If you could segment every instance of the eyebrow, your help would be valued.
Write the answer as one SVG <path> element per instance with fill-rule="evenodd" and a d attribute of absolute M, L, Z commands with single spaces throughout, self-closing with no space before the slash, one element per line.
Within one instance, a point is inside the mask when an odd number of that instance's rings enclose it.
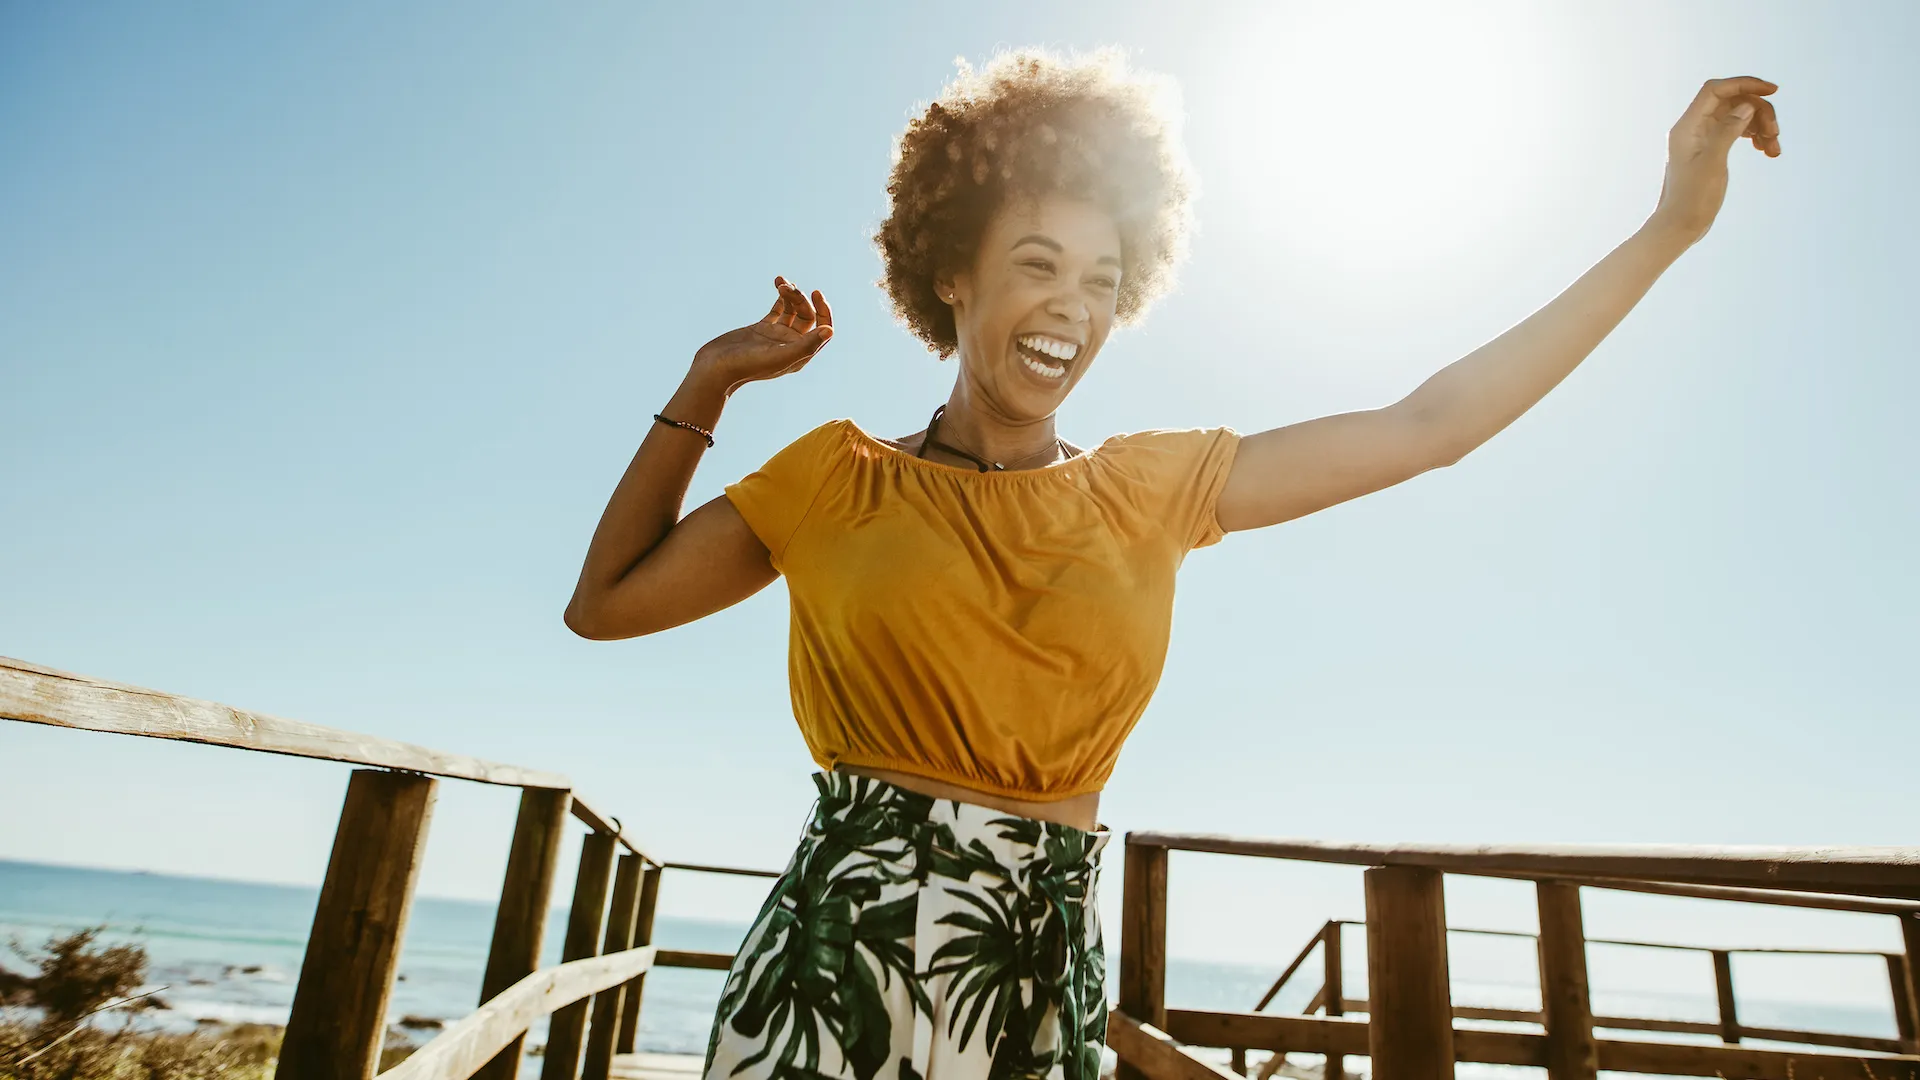
<path fill-rule="evenodd" d="M 1049 237 L 1039 234 L 1028 234 L 1015 241 L 1011 247 L 1016 248 L 1030 243 L 1037 244 L 1058 253 L 1064 253 L 1063 245 Z M 1119 258 L 1110 256 L 1103 256 L 1097 260 L 1098 264 L 1118 267 L 1122 265 Z"/>

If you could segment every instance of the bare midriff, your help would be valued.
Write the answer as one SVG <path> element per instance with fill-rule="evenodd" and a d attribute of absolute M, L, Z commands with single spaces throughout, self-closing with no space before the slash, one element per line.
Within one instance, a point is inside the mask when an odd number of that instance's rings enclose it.
<path fill-rule="evenodd" d="M 1096 831 L 1099 797 L 1098 791 L 1054 801 L 1027 801 L 984 792 L 934 779 L 886 769 L 861 766 L 839 766 L 835 771 L 869 777 L 936 799 L 947 799 L 989 807 L 1015 816 L 1062 824 L 1088 831 Z"/>

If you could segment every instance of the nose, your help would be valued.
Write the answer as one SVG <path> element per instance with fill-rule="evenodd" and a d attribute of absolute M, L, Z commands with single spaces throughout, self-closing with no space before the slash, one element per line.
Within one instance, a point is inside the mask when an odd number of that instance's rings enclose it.
<path fill-rule="evenodd" d="M 1079 324 L 1090 322 L 1091 310 L 1085 299 L 1077 289 L 1063 288 L 1055 293 L 1050 299 L 1046 307 L 1047 313 L 1064 319 L 1070 323 Z"/>

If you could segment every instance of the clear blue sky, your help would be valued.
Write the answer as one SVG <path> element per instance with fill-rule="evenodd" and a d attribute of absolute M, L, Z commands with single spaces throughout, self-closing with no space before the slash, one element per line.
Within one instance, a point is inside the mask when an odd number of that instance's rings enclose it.
<path fill-rule="evenodd" d="M 917 431 L 952 376 L 887 317 L 867 236 L 881 215 L 890 139 L 953 69 L 1004 44 L 1119 45 L 1183 84 L 1202 223 L 1180 291 L 1112 344 L 1062 414 L 1063 434 L 1082 443 L 1143 427 L 1230 424 L 1246 432 L 1387 401 L 1533 311 L 1629 233 L 1654 204 L 1668 127 L 1705 77 L 1752 72 L 1778 81 L 1785 156 L 1738 153 L 1723 219 L 1564 387 L 1479 453 L 1395 490 L 1196 553 L 1185 567 L 1166 679 L 1112 780 L 1111 825 L 1377 841 L 1914 842 L 1917 451 L 1915 131 L 1910 55 L 1920 16 L 1913 4 L 1589 4 L 1387 9 L 1292 5 L 892 5 L 434 4 L 339 7 L 0 5 L 0 655 L 566 773 L 670 857 L 778 865 L 808 807 L 810 765 L 788 710 L 783 587 L 696 625 L 629 643 L 579 641 L 559 618 L 603 501 L 699 342 L 762 313 L 776 272 L 832 297 L 841 334 L 805 373 L 739 395 L 692 487 L 701 502 L 815 423 L 843 415 L 889 435 Z M 340 767 L 0 724 L 0 856 L 292 881 L 319 880 L 345 775 Z M 1287 953 L 1325 916 L 1359 914 L 1358 874 L 1190 857 L 1174 864 L 1175 949 L 1206 955 Z M 513 805 L 506 792 L 445 784 L 423 888 L 482 897 L 496 889 Z M 1680 902 L 1594 901 L 1594 932 L 1793 938 L 1798 922 L 1711 919 Z M 1527 924 L 1524 893 L 1462 886 L 1456 922 Z M 754 897 L 687 887 L 668 908 L 742 914 Z M 1841 921 L 1805 930 L 1810 942 L 1884 944 L 1882 928 Z"/>

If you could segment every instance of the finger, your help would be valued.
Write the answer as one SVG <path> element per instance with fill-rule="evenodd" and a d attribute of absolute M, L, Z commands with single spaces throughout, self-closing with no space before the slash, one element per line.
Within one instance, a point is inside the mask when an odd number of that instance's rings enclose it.
<path fill-rule="evenodd" d="M 1772 156 L 1779 154 L 1777 134 L 1778 124 L 1772 103 L 1763 98 L 1748 96 L 1737 99 L 1735 106 L 1753 109 L 1747 122 L 1735 139 L 1750 138 L 1755 149 Z"/>
<path fill-rule="evenodd" d="M 812 300 L 819 324 L 830 328 L 833 323 L 832 312 L 824 296 L 818 289 L 812 293 Z"/>
<path fill-rule="evenodd" d="M 1723 154 L 1731 148 L 1732 144 L 1746 133 L 1757 114 L 1756 106 L 1750 101 L 1738 101 L 1724 114 L 1715 118 L 1708 132 L 1708 144 L 1716 151 Z"/>
<path fill-rule="evenodd" d="M 787 303 L 784 291 L 782 287 L 785 283 L 785 278 L 776 276 L 774 283 L 776 290 L 776 297 L 767 315 L 762 321 L 779 323 L 786 314 Z"/>
<path fill-rule="evenodd" d="M 1779 133 L 1780 129 L 1775 108 L 1772 102 L 1764 98 L 1755 98 L 1757 113 L 1749 127 L 1748 134 L 1752 136 L 1755 147 L 1771 156 L 1778 156 L 1780 152 Z"/>
<path fill-rule="evenodd" d="M 790 283 L 783 283 L 782 294 L 788 310 L 788 317 L 783 320 L 783 325 L 804 332 L 811 328 L 813 321 L 811 308 L 802 293 Z"/>
<path fill-rule="evenodd" d="M 1707 80 L 1680 119 L 1678 126 L 1684 125 L 1703 124 L 1711 119 L 1728 100 L 1744 95 L 1764 96 L 1777 90 L 1777 86 L 1765 80 L 1749 76 Z"/>
<path fill-rule="evenodd" d="M 810 329 L 816 320 L 815 311 L 805 294 L 796 286 L 789 283 L 790 301 L 793 305 L 801 323 L 797 328 L 803 329 Z"/>

